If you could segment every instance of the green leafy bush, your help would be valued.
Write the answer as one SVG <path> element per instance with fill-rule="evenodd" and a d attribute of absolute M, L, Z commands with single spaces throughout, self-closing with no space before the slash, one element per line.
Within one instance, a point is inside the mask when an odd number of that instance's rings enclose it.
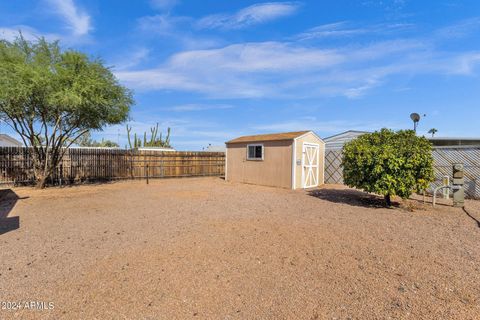
<path fill-rule="evenodd" d="M 432 149 L 431 144 L 426 138 L 416 136 L 415 132 L 410 130 L 403 130 L 395 132 L 387 129 L 382 129 L 381 131 L 363 135 L 344 145 L 342 165 L 345 185 L 361 189 L 367 192 L 384 195 L 387 206 L 391 205 L 391 197 L 396 195 L 406 199 L 414 192 L 425 190 L 434 179 Z"/>

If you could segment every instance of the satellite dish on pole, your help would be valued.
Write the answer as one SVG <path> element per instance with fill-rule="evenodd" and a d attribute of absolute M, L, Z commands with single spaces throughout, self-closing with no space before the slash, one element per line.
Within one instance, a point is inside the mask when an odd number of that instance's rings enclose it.
<path fill-rule="evenodd" d="M 414 131 L 416 132 L 417 127 L 418 123 L 419 122 L 421 117 L 420 116 L 418 113 L 412 113 L 410 116 L 411 119 L 414 123 Z"/>
<path fill-rule="evenodd" d="M 417 113 L 412 113 L 410 116 L 410 119 L 411 117 L 412 121 L 417 122 L 419 122 L 420 118 L 420 115 Z"/>

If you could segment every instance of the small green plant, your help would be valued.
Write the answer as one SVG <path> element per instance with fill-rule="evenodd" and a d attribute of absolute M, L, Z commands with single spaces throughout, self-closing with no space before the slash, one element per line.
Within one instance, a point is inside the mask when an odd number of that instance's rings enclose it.
<path fill-rule="evenodd" d="M 162 133 L 158 134 L 159 127 L 158 122 L 155 127 L 150 128 L 151 134 L 150 139 L 147 139 L 147 134 L 148 133 L 144 132 L 143 137 L 143 141 L 138 137 L 135 132 L 133 136 L 133 141 L 132 143 L 131 133 L 132 127 L 126 126 L 128 141 L 130 149 L 133 149 L 143 147 L 162 147 L 169 148 L 171 147 L 170 142 L 170 136 L 171 130 L 169 127 L 167 130 L 167 134 L 164 140 L 162 137 Z"/>
<path fill-rule="evenodd" d="M 77 145 L 83 147 L 120 147 L 117 143 L 110 140 L 105 140 L 103 137 L 100 142 L 95 140 L 91 138 L 91 136 L 90 132 L 86 132 L 85 134 L 80 137 L 77 141 Z"/>
<path fill-rule="evenodd" d="M 384 196 L 387 206 L 391 206 L 391 196 L 399 196 L 406 199 L 414 192 L 425 190 L 434 179 L 433 164 L 433 159 L 431 151 L 431 144 L 426 138 L 416 136 L 413 130 L 403 130 L 395 132 L 387 129 L 382 129 L 381 131 L 363 135 L 345 144 L 343 148 L 343 158 L 342 162 L 344 181 L 348 186 L 358 188 L 368 192 L 379 194 Z"/>

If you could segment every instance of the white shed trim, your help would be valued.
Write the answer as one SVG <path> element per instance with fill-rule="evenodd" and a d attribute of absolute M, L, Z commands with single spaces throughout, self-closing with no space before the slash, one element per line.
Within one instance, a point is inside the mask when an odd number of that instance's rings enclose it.
<path fill-rule="evenodd" d="M 324 140 L 318 136 L 315 132 L 311 131 L 310 131 L 306 133 L 301 135 L 302 136 L 299 136 L 295 138 L 294 137 L 294 141 L 307 135 L 311 133 L 312 134 L 318 139 L 323 142 L 324 142 Z"/>
<path fill-rule="evenodd" d="M 224 177 L 225 181 L 229 181 L 227 179 L 227 175 L 228 169 L 227 171 L 228 157 L 228 148 L 226 148 L 225 153 L 225 167 L 224 172 L 225 170 L 225 175 Z"/>
<path fill-rule="evenodd" d="M 292 190 L 295 190 L 296 188 L 296 139 L 293 140 L 292 149 Z"/>
<path fill-rule="evenodd" d="M 292 189 L 295 190 L 296 188 L 296 166 L 297 168 L 296 161 L 297 161 L 296 156 L 297 140 L 310 134 L 314 136 L 319 140 L 324 143 L 323 146 L 323 151 L 321 147 L 320 149 L 320 144 L 310 143 L 318 146 L 318 164 L 320 161 L 320 152 L 322 151 L 323 160 L 322 163 L 322 184 L 324 184 L 325 154 L 325 141 L 313 131 L 309 131 L 293 139 L 292 150 Z M 320 169 L 320 165 L 317 169 L 317 186 L 320 185 L 319 176 Z M 303 166 L 303 158 L 302 160 L 302 164 L 301 168 L 302 172 L 302 189 L 303 187 L 304 171 Z M 303 151 L 303 144 L 302 146 L 302 153 Z"/>
<path fill-rule="evenodd" d="M 304 142 L 302 146 L 302 188 L 311 188 L 316 187 L 319 185 L 320 157 L 320 145 L 316 143 L 306 142 Z M 315 184 L 310 185 L 306 186 L 307 178 L 306 176 L 305 178 L 305 160 L 308 155 L 306 154 L 305 149 L 307 147 L 313 147 L 317 150 L 313 153 L 315 154 L 316 165 L 312 165 L 316 167 L 316 175 Z M 310 166 L 312 166 L 311 163 Z"/>
<path fill-rule="evenodd" d="M 322 185 L 325 184 L 325 156 L 326 148 L 324 143 L 323 148 L 321 151 L 322 153 L 322 158 L 320 159 L 323 159 L 322 164 L 322 183 L 321 183 Z"/>
<path fill-rule="evenodd" d="M 252 144 L 247 144 L 246 149 L 246 160 L 251 161 L 263 161 L 264 159 L 264 144 L 262 143 L 254 143 Z M 250 158 L 249 155 L 249 147 L 255 147 L 257 146 L 261 146 L 262 148 L 262 153 L 261 158 Z"/>

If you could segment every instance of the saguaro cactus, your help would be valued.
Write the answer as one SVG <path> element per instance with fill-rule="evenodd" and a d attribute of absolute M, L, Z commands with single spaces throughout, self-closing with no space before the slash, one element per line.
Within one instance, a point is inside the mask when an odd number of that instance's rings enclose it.
<path fill-rule="evenodd" d="M 143 137 L 143 143 L 139 136 L 138 138 L 136 133 L 134 133 L 133 142 L 132 146 L 131 133 L 132 127 L 126 126 L 127 131 L 128 141 L 130 149 L 144 147 L 170 147 L 170 142 L 171 128 L 167 128 L 167 134 L 165 139 L 162 138 L 162 132 L 158 136 L 159 128 L 158 122 L 155 126 L 150 128 L 151 135 L 149 140 L 147 137 L 147 132 L 144 132 Z"/>
<path fill-rule="evenodd" d="M 131 130 L 132 128 L 128 126 L 128 123 L 126 127 L 127 133 L 127 134 L 129 146 L 130 149 L 133 149 L 131 140 L 130 136 Z"/>

